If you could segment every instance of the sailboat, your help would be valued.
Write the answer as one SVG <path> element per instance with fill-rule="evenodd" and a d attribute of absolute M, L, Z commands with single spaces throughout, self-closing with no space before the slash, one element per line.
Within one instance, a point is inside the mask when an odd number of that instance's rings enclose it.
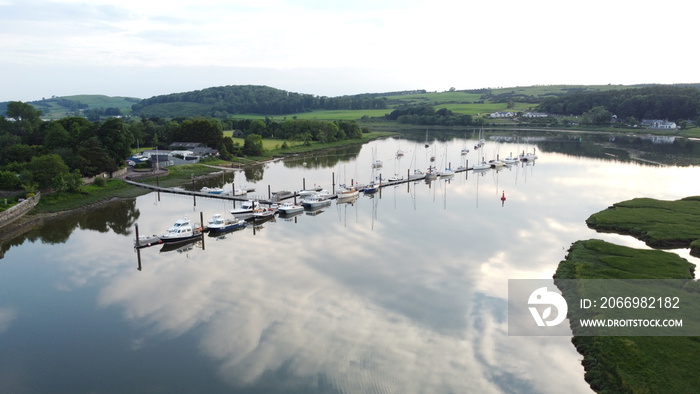
<path fill-rule="evenodd" d="M 475 146 L 474 149 L 478 149 L 484 146 L 485 144 L 485 140 L 483 137 L 483 127 L 482 127 L 479 132 L 479 140 Z"/>
<path fill-rule="evenodd" d="M 450 168 L 450 165 L 447 159 L 447 145 L 445 148 L 445 154 L 443 158 L 443 164 L 445 165 L 444 170 L 440 173 L 440 177 L 443 178 L 447 178 L 453 176 L 454 176 L 455 172 Z"/>
<path fill-rule="evenodd" d="M 461 155 L 465 155 L 469 153 L 470 150 L 465 145 L 461 150 Z M 465 143 L 467 139 L 466 133 L 465 134 Z"/>
<path fill-rule="evenodd" d="M 404 152 L 401 148 L 399 143 L 399 147 L 396 152 L 396 158 L 402 158 L 404 156 Z"/>

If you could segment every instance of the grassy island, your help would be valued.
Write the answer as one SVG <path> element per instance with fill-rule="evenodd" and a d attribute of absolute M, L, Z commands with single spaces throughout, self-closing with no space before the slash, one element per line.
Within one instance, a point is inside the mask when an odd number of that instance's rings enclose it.
<path fill-rule="evenodd" d="M 700 376 L 697 372 L 697 357 L 700 352 L 700 337 L 630 336 L 573 336 L 572 342 L 583 357 L 585 379 L 596 392 L 605 393 L 696 393 L 700 384 Z M 554 276 L 555 280 L 560 279 L 690 279 L 694 277 L 694 265 L 675 254 L 658 250 L 641 250 L 617 245 L 599 240 L 576 241 L 569 250 L 565 260 L 561 261 Z M 587 221 L 589 226 L 598 230 L 632 235 L 655 247 L 688 246 L 694 243 L 696 252 L 700 230 L 700 197 L 691 197 L 676 201 L 664 201 L 642 198 L 616 204 L 606 210 L 593 215 Z M 691 285 L 697 291 L 697 286 L 694 281 Z"/>
<path fill-rule="evenodd" d="M 690 247 L 692 256 L 700 256 L 700 196 L 694 196 L 675 201 L 667 201 L 648 198 L 637 198 L 615 204 L 607 209 L 592 215 L 586 221 L 588 226 L 598 231 L 607 232 L 612 232 L 631 235 L 647 243 L 650 247 L 663 248 Z"/>

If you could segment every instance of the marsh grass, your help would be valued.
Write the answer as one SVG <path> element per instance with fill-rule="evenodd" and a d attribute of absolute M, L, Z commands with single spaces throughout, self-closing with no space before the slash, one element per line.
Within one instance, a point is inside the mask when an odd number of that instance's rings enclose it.
<path fill-rule="evenodd" d="M 697 356 L 700 352 L 700 337 L 620 336 L 576 336 L 571 339 L 578 352 L 584 356 L 582 363 L 586 372 L 584 377 L 594 391 L 602 393 L 693 393 L 700 387 L 700 377 L 696 370 Z M 693 278 L 694 265 L 674 254 L 656 250 L 642 250 L 625 247 L 598 240 L 587 240 L 574 243 L 564 261 L 560 262 L 554 279 L 628 279 Z M 665 202 L 632 201 L 629 205 L 640 207 L 654 206 L 658 209 L 669 211 L 669 205 Z M 690 282 L 694 286 L 697 293 L 697 284 Z M 700 222 L 696 222 L 696 227 L 700 227 Z"/>
<path fill-rule="evenodd" d="M 679 247 L 690 247 L 691 243 L 700 240 L 700 197 L 689 197 L 675 201 L 667 201 L 648 198 L 638 198 L 618 203 L 607 209 L 592 215 L 586 221 L 588 226 L 600 231 L 628 234 L 646 242 L 649 246 L 662 248 Z"/>

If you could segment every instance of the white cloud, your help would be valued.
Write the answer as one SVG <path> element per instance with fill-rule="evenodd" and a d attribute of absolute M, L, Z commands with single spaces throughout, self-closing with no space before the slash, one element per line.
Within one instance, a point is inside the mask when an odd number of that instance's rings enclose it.
<path fill-rule="evenodd" d="M 107 67 L 127 68 L 126 73 L 115 73 L 96 86 L 83 83 L 79 77 L 70 77 L 62 94 L 82 94 L 88 85 L 108 95 L 136 69 L 190 67 L 196 72 L 207 72 L 206 66 L 257 69 L 257 74 L 287 74 L 304 86 L 324 85 L 336 95 L 360 93 L 342 78 L 342 69 L 362 75 L 363 91 L 378 92 L 392 88 L 437 90 L 541 84 L 618 84 L 692 82 L 696 74 L 690 65 L 669 61 L 687 51 L 687 38 L 694 36 L 689 19 L 698 6 L 673 0 L 665 3 L 666 18 L 659 18 L 657 8 L 598 1 L 575 4 L 546 1 L 524 3 L 508 0 L 495 4 L 476 4 L 454 1 L 321 2 L 312 0 L 251 2 L 206 0 L 195 2 L 171 1 L 166 8 L 156 2 L 103 0 L 94 2 L 72 1 L 0 1 L 0 70 L 35 66 L 41 70 L 30 77 L 34 84 L 45 83 L 53 67 L 77 67 L 96 73 Z M 183 91 L 189 76 L 181 72 L 167 85 L 152 86 L 149 94 L 125 94 L 148 97 L 163 89 L 169 92 Z M 27 89 L 3 89 L 1 100 L 26 99 Z M 300 80 L 301 70 L 324 70 Z M 216 81 L 198 88 L 225 85 Z M 3 85 L 8 76 L 0 75 Z M 387 73 L 394 77 L 385 82 Z M 43 96 L 56 93 L 44 91 Z M 309 89 L 294 89 L 314 93 Z"/>

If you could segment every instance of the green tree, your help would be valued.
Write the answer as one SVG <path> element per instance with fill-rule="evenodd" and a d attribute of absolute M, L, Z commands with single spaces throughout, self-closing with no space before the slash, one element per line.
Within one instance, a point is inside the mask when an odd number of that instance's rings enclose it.
<path fill-rule="evenodd" d="M 17 190 L 21 189 L 21 182 L 16 173 L 9 171 L 0 171 L 0 190 Z"/>
<path fill-rule="evenodd" d="M 43 142 L 43 137 L 40 132 L 40 126 L 42 122 L 40 117 L 41 111 L 35 109 L 32 105 L 18 101 L 8 102 L 6 113 L 8 117 L 14 120 L 13 127 L 13 134 L 20 136 L 22 139 L 23 143 L 30 145 L 41 145 Z"/>
<path fill-rule="evenodd" d="M 49 154 L 47 155 L 37 156 L 33 157 L 27 165 L 27 169 L 31 175 L 32 181 L 36 183 L 40 189 L 45 190 L 51 188 L 56 179 L 69 174 L 69 168 L 57 154 Z"/>
<path fill-rule="evenodd" d="M 29 162 L 38 150 L 28 145 L 24 144 L 15 144 L 3 149 L 2 153 L 0 156 L 0 164 L 4 165 L 15 162 L 18 163 L 25 163 Z"/>
<path fill-rule="evenodd" d="M 596 125 L 609 124 L 611 120 L 612 113 L 603 107 L 601 106 L 596 106 L 585 112 L 582 117 L 582 124 L 594 124 Z"/>
<path fill-rule="evenodd" d="M 44 141 L 44 146 L 49 150 L 53 151 L 57 149 L 70 147 L 73 145 L 74 141 L 69 132 L 63 127 L 61 123 L 57 122 L 50 122 L 46 127 L 46 135 Z"/>
<path fill-rule="evenodd" d="M 118 167 L 131 153 L 131 146 L 134 141 L 133 136 L 126 126 L 125 122 L 120 118 L 110 118 L 101 125 L 97 131 L 97 136 L 102 146 L 107 152 L 113 164 Z"/>
<path fill-rule="evenodd" d="M 200 118 L 196 119 L 183 121 L 179 128 L 175 131 L 173 138 L 174 138 L 173 142 L 200 142 L 212 148 L 218 148 L 223 141 L 223 131 L 220 121 L 212 119 Z"/>
<path fill-rule="evenodd" d="M 254 156 L 258 156 L 262 155 L 264 151 L 263 146 L 262 136 L 255 134 L 249 134 L 245 139 L 243 149 L 243 154 Z"/>

